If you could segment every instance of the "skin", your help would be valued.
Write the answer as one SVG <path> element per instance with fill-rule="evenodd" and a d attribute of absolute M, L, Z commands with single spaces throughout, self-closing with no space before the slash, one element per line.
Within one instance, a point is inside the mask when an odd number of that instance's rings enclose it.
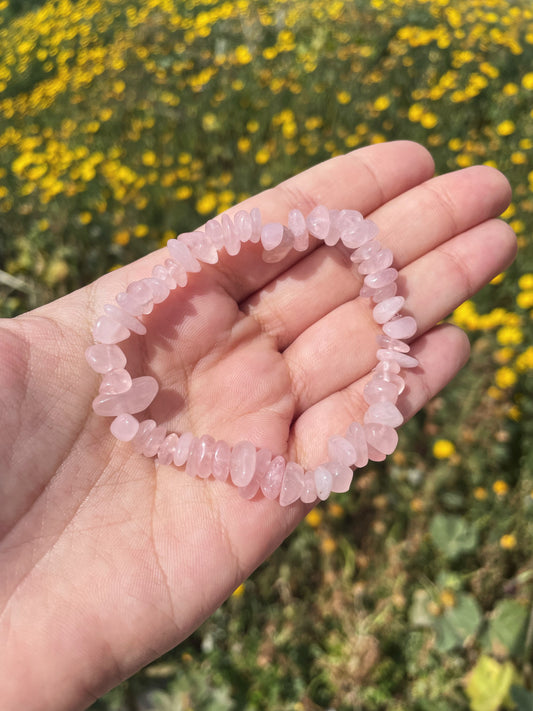
<path fill-rule="evenodd" d="M 99 377 L 88 368 L 82 353 L 92 342 L 91 327 L 104 308 L 130 282 L 145 276 L 169 255 L 162 249 L 65 297 L 15 319 L 0 321 L 0 641 L 0 695 L 4 707 L 58 711 L 80 709 L 188 636 L 280 544 L 309 510 L 299 502 L 286 508 L 260 497 L 250 502 L 240 498 L 235 487 L 218 481 L 193 479 L 173 467 L 159 466 L 109 435 L 109 418 L 96 417 L 90 405 L 98 390 Z M 366 408 L 361 391 L 375 362 L 377 327 L 373 324 L 368 300 L 358 298 L 361 281 L 343 248 L 319 246 L 316 241 L 307 254 L 293 252 L 279 264 L 262 263 L 259 245 L 245 244 L 239 255 L 206 267 L 144 319 L 149 331 L 143 338 L 134 335 L 123 344 L 132 374 L 153 374 L 162 387 L 148 414 L 171 430 L 210 434 L 233 444 L 245 438 L 312 468 L 326 459 L 327 436 L 344 432 L 351 421 L 361 421 Z M 515 238 L 509 227 L 497 218 L 511 200 L 507 180 L 494 169 L 478 166 L 435 178 L 432 159 L 423 147 L 405 141 L 372 146 L 325 162 L 253 198 L 230 212 L 259 206 L 264 220 L 285 222 L 292 206 L 307 214 L 316 204 L 360 210 L 380 226 L 380 242 L 393 250 L 406 312 L 415 316 L 420 327 L 411 347 L 421 366 L 407 374 L 407 387 L 398 404 L 407 419 L 423 406 L 465 365 L 469 350 L 467 337 L 452 325 L 435 325 L 510 263 L 515 256 Z"/>

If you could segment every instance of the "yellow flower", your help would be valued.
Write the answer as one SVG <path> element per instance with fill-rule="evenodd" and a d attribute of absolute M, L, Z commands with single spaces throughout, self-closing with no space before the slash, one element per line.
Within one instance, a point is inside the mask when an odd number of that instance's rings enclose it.
<path fill-rule="evenodd" d="M 505 120 L 499 124 L 496 128 L 497 133 L 501 136 L 508 136 L 514 133 L 516 127 L 513 121 L 509 120 Z"/>
<path fill-rule="evenodd" d="M 439 120 L 437 115 L 431 112 L 424 112 L 420 118 L 420 122 L 423 127 L 427 129 L 431 129 L 435 127 Z"/>
<path fill-rule="evenodd" d="M 519 288 L 523 290 L 528 290 L 533 289 L 533 273 L 526 273 L 519 278 L 518 283 Z"/>
<path fill-rule="evenodd" d="M 508 346 L 506 346 L 494 352 L 494 358 L 496 362 L 502 365 L 509 362 L 513 358 L 514 354 L 514 350 Z"/>
<path fill-rule="evenodd" d="M 455 453 L 456 449 L 454 444 L 450 441 L 446 439 L 439 439 L 434 443 L 433 448 L 433 455 L 438 459 L 446 459 L 450 457 Z"/>
<path fill-rule="evenodd" d="M 530 73 L 525 74 L 521 82 L 523 87 L 528 90 L 533 90 L 533 72 L 528 72 Z"/>
<path fill-rule="evenodd" d="M 208 214 L 214 211 L 217 206 L 217 198 L 216 194 L 212 192 L 208 192 L 198 199 L 196 203 L 196 209 L 199 214 L 202 215 Z"/>
<path fill-rule="evenodd" d="M 514 83 L 510 82 L 503 86 L 502 92 L 505 96 L 509 96 L 517 94 L 519 90 L 519 87 Z"/>
<path fill-rule="evenodd" d="M 135 237 L 140 238 L 144 237 L 148 234 L 149 230 L 148 226 L 145 224 L 137 224 L 134 229 L 134 233 Z"/>
<path fill-rule="evenodd" d="M 235 57 L 238 63 L 243 65 L 247 64 L 251 62 L 253 58 L 248 47 L 244 45 L 239 45 L 235 50 Z"/>
<path fill-rule="evenodd" d="M 388 96 L 384 95 L 382 95 L 377 98 L 374 102 L 373 106 L 375 110 L 380 111 L 386 110 L 390 105 L 390 100 Z"/>
<path fill-rule="evenodd" d="M 533 290 L 531 289 L 526 291 L 522 291 L 518 294 L 516 298 L 516 302 L 519 307 L 523 309 L 529 309 L 533 307 Z"/>
<path fill-rule="evenodd" d="M 501 480 L 497 480 L 493 485 L 493 490 L 496 495 L 500 497 L 504 496 L 508 493 L 509 489 L 508 485 L 505 481 Z"/>
<path fill-rule="evenodd" d="M 441 603 L 444 608 L 450 608 L 454 607 L 456 600 L 455 595 L 453 591 L 448 589 L 444 589 L 440 594 L 439 598 Z"/>
<path fill-rule="evenodd" d="M 130 236 L 129 231 L 124 229 L 119 231 L 114 234 L 113 238 L 113 242 L 118 245 L 123 246 L 128 244 L 130 240 Z"/>
<path fill-rule="evenodd" d="M 182 185 L 176 189 L 175 194 L 176 198 L 180 200 L 184 200 L 189 198 L 192 194 L 192 190 L 190 186 L 184 185 Z"/>
<path fill-rule="evenodd" d="M 351 100 L 351 94 L 345 90 L 337 92 L 337 100 L 340 104 L 344 105 L 348 104 Z"/>
<path fill-rule="evenodd" d="M 491 285 L 495 285 L 500 284 L 503 280 L 505 276 L 505 272 L 501 272 L 493 278 L 490 282 Z"/>
<path fill-rule="evenodd" d="M 322 521 L 322 515 L 321 511 L 315 508 L 310 511 L 305 518 L 305 522 L 313 528 L 317 528 Z"/>
<path fill-rule="evenodd" d="M 271 156 L 270 151 L 265 146 L 258 151 L 255 156 L 255 160 L 259 165 L 263 165 L 267 163 Z"/>
<path fill-rule="evenodd" d="M 418 513 L 423 511 L 425 507 L 424 500 L 419 497 L 414 497 L 410 502 L 410 508 L 413 512 Z"/>
<path fill-rule="evenodd" d="M 157 161 L 157 157 L 156 155 L 153 151 L 149 150 L 143 153 L 142 158 L 142 163 L 146 166 L 154 166 Z"/>
<path fill-rule="evenodd" d="M 496 335 L 498 342 L 502 345 L 517 345 L 523 342 L 523 334 L 522 330 L 518 327 L 514 326 L 504 326 L 499 329 Z"/>
<path fill-rule="evenodd" d="M 247 131 L 250 133 L 255 133 L 259 129 L 260 125 L 258 121 L 254 119 L 252 119 L 247 122 L 246 127 Z"/>
<path fill-rule="evenodd" d="M 92 220 L 92 216 L 91 212 L 87 211 L 83 211 L 85 212 L 80 213 L 78 217 L 79 220 L 82 225 L 86 225 L 90 223 Z"/>
<path fill-rule="evenodd" d="M 232 596 L 237 598 L 242 596 L 244 592 L 245 589 L 245 585 L 246 584 L 242 583 L 233 591 Z"/>
<path fill-rule="evenodd" d="M 500 539 L 500 546 L 505 550 L 510 550 L 516 547 L 517 543 L 516 537 L 512 534 L 504 534 Z"/>
<path fill-rule="evenodd" d="M 517 378 L 517 374 L 510 368 L 505 366 L 497 370 L 495 377 L 496 384 L 499 388 L 504 389 L 511 387 L 516 384 Z"/>
<path fill-rule="evenodd" d="M 420 103 L 416 103 L 411 105 L 408 112 L 408 117 L 411 122 L 418 122 L 421 118 L 424 113 L 424 108 Z"/>
<path fill-rule="evenodd" d="M 328 507 L 328 511 L 331 516 L 335 518 L 340 518 L 344 515 L 344 510 L 342 506 L 335 502 L 331 502 Z"/>
<path fill-rule="evenodd" d="M 477 500 L 482 501 L 486 499 L 488 495 L 486 488 L 482 487 L 476 487 L 473 492 L 474 496 Z"/>
<path fill-rule="evenodd" d="M 528 163 L 527 162 L 527 157 L 525 153 L 521 151 L 516 151 L 511 154 L 511 162 L 516 165 L 520 165 Z"/>
<path fill-rule="evenodd" d="M 324 538 L 320 546 L 323 553 L 328 554 L 332 553 L 337 549 L 337 545 L 334 539 L 328 536 L 328 537 Z"/>

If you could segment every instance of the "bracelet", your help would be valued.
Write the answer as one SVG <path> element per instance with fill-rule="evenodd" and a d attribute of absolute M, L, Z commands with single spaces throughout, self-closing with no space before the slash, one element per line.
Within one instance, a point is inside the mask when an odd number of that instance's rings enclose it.
<path fill-rule="evenodd" d="M 378 227 L 355 210 L 332 210 L 320 205 L 313 209 L 306 218 L 298 209 L 289 211 L 287 226 L 274 222 L 263 224 L 258 209 L 237 212 L 233 220 L 226 214 L 207 222 L 204 230 L 182 234 L 166 243 L 171 257 L 153 268 L 151 276 L 131 283 L 116 298 L 116 304 L 106 304 L 93 329 L 95 343 L 85 351 L 86 359 L 92 369 L 103 376 L 98 395 L 91 404 L 95 414 L 114 417 L 110 427 L 111 433 L 120 441 L 131 442 L 136 451 L 155 459 L 156 464 L 183 466 L 187 475 L 233 482 L 243 499 L 251 499 L 259 492 L 285 506 L 299 500 L 308 503 L 326 499 L 331 492 L 347 492 L 351 484 L 354 468 L 364 467 L 369 460 L 381 461 L 395 450 L 398 440 L 396 429 L 404 421 L 396 403 L 406 384 L 399 372 L 418 366 L 418 361 L 408 354 L 411 347 L 404 341 L 416 335 L 416 319 L 401 314 L 405 299 L 397 294 L 398 271 L 392 267 L 393 253 L 377 241 Z M 169 296 L 170 292 L 187 284 L 190 274 L 201 271 L 201 263 L 216 264 L 222 247 L 230 255 L 236 255 L 244 242 L 261 243 L 263 260 L 270 263 L 282 260 L 292 250 L 307 251 L 311 235 L 330 247 L 340 243 L 352 251 L 350 258 L 365 279 L 359 296 L 373 300 L 373 320 L 383 328 L 378 337 L 377 364 L 362 393 L 368 406 L 362 423 L 353 422 L 344 434 L 328 438 L 328 461 L 308 472 L 301 465 L 245 440 L 231 445 L 208 435 L 197 437 L 191 432 L 171 433 L 151 419 L 140 420 L 133 416 L 146 410 L 157 395 L 159 385 L 151 375 L 132 378 L 125 368 L 126 356 L 117 344 L 127 339 L 132 331 L 143 336 L 147 330 L 141 318 Z"/>

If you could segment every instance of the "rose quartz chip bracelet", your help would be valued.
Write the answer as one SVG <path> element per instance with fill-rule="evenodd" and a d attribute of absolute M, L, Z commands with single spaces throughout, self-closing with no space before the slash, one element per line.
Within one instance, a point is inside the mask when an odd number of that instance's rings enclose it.
<path fill-rule="evenodd" d="M 203 478 L 211 476 L 221 481 L 230 478 L 244 499 L 252 499 L 260 489 L 264 496 L 286 506 L 299 499 L 306 503 L 326 499 L 331 492 L 347 492 L 353 477 L 353 469 L 365 466 L 369 460 L 381 461 L 396 448 L 398 437 L 396 429 L 404 421 L 396 403 L 405 386 L 399 370 L 416 367 L 419 362 L 408 354 L 409 346 L 404 340 L 413 337 L 418 327 L 413 317 L 400 314 L 405 299 L 397 294 L 397 270 L 392 267 L 393 253 L 378 242 L 376 225 L 354 210 L 331 210 L 319 205 L 306 218 L 299 210 L 291 209 L 286 227 L 279 223 L 262 224 L 259 209 L 237 212 L 233 220 L 224 213 L 219 220 L 208 221 L 203 232 L 184 233 L 167 243 L 170 258 L 153 268 L 151 276 L 131 283 L 116 298 L 116 304 L 106 304 L 93 329 L 95 344 L 86 349 L 86 359 L 94 371 L 103 375 L 98 396 L 92 401 L 95 414 L 114 417 L 110 428 L 113 435 L 121 441 L 131 441 L 135 450 L 163 465 L 185 466 L 186 474 Z M 159 385 L 151 375 L 132 378 L 125 368 L 126 356 L 117 344 L 127 339 L 131 331 L 143 336 L 147 330 L 140 318 L 166 299 L 171 291 L 187 284 L 190 273 L 201 271 L 201 263 L 216 264 L 222 247 L 230 255 L 236 255 L 246 241 L 262 244 L 264 262 L 278 262 L 292 250 L 306 251 L 310 235 L 332 247 L 339 242 L 352 251 L 350 258 L 365 280 L 359 295 L 373 300 L 373 320 L 383 328 L 378 337 L 377 364 L 364 389 L 364 398 L 368 405 L 363 423 L 353 422 L 344 435 L 334 435 L 328 439 L 328 461 L 311 471 L 264 448 L 258 448 L 249 441 L 239 441 L 232 446 L 209 435 L 195 437 L 192 432 L 170 433 L 150 419 L 140 420 L 133 416 L 146 410 L 157 395 Z"/>

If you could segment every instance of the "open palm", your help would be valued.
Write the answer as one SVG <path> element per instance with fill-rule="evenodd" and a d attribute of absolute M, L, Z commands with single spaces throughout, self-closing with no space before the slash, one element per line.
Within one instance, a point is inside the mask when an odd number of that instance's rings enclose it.
<path fill-rule="evenodd" d="M 189 635 L 292 530 L 307 511 L 303 503 L 284 508 L 265 498 L 245 502 L 231 484 L 192 478 L 173 467 L 158 467 L 109 435 L 107 419 L 95 416 L 90 405 L 99 387 L 83 356 L 95 318 L 129 282 L 145 276 L 166 257 L 157 252 L 59 300 L 16 319 L 0 322 L 0 571 L 0 693 L 5 709 L 82 709 L 109 688 Z M 362 386 L 375 363 L 376 331 L 368 301 L 358 298 L 361 280 L 342 248 L 314 245 L 307 254 L 294 252 L 278 264 L 263 264 L 259 246 L 247 243 L 236 257 L 223 257 L 217 265 L 207 266 L 144 319 L 149 334 L 127 340 L 128 368 L 133 375 L 153 374 L 162 386 L 149 415 L 172 430 L 210 434 L 233 443 L 245 439 L 311 467 L 324 460 L 327 436 L 342 432 L 363 414 Z M 379 224 L 381 242 L 393 250 L 406 312 L 416 317 L 420 329 L 411 349 L 421 366 L 407 376 L 408 387 L 398 403 L 404 415 L 409 418 L 451 379 L 468 357 L 468 339 L 451 325 L 435 325 L 512 260 L 516 243 L 510 228 L 495 218 L 509 203 L 509 187 L 504 177 L 490 168 L 477 167 L 434 178 L 431 157 L 418 145 L 400 142 L 369 147 L 324 163 L 244 203 L 244 208 L 259 207 L 264 219 L 285 222 L 289 208 L 297 207 L 307 214 L 318 202 L 332 208 L 356 208 Z"/>

